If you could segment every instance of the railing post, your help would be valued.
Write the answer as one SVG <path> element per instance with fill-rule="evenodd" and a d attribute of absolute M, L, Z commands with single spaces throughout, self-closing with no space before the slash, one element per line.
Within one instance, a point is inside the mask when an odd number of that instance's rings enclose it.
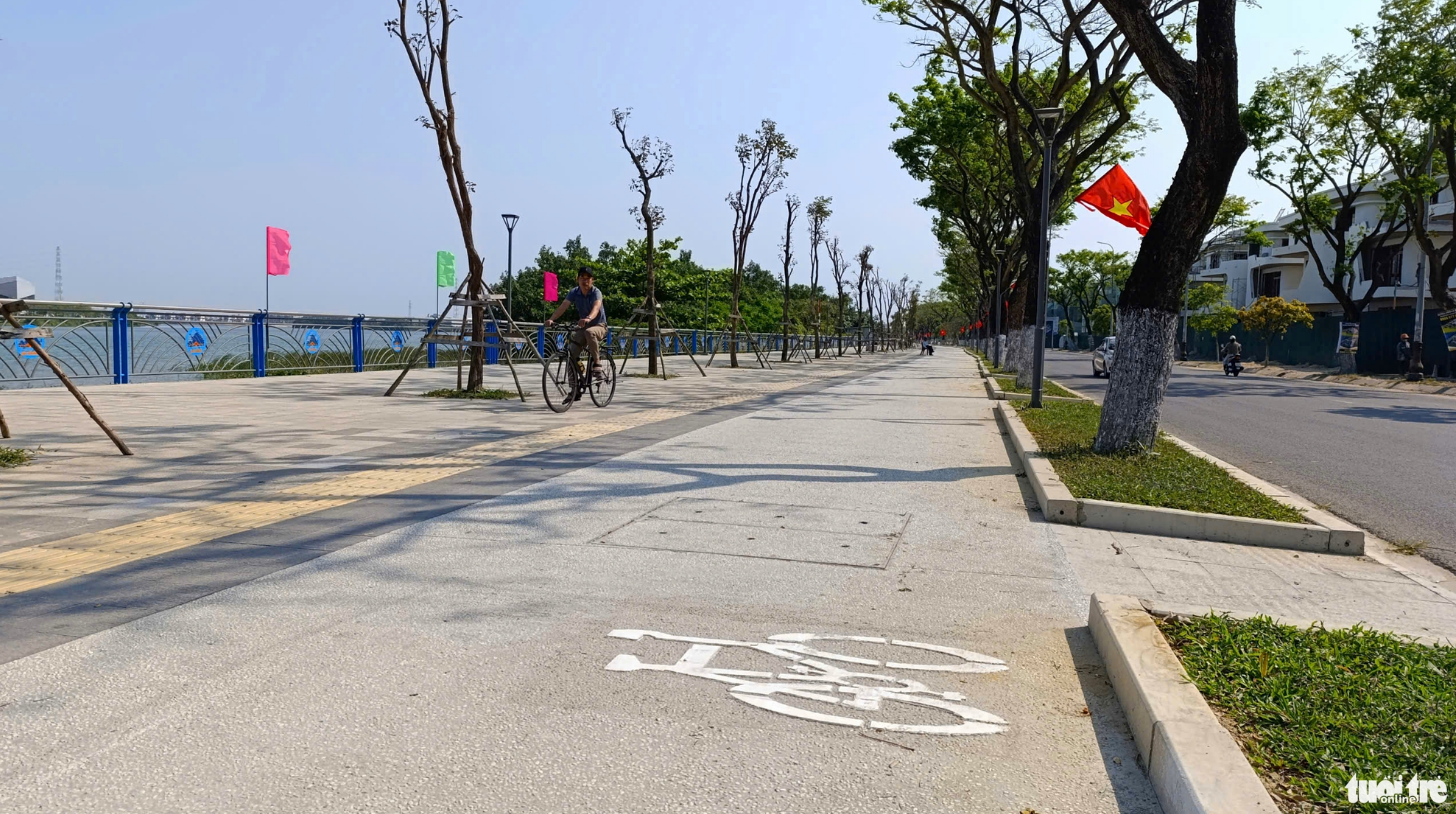
<path fill-rule="evenodd" d="M 261 378 L 266 376 L 266 312 L 260 311 L 252 315 L 251 336 L 251 350 L 254 378 Z"/>
<path fill-rule="evenodd" d="M 427 348 L 427 366 L 432 369 L 436 367 L 437 363 L 437 345 L 434 343 L 428 343 Z M 427 321 L 427 335 L 434 335 L 438 318 Z"/>
<path fill-rule="evenodd" d="M 499 363 L 500 343 L 498 325 L 493 319 L 487 323 L 487 331 L 486 364 L 493 365 Z"/>
<path fill-rule="evenodd" d="M 695 355 L 698 353 L 698 330 L 694 329 L 691 336 L 691 353 Z"/>
<path fill-rule="evenodd" d="M 364 352 L 363 315 L 359 315 L 352 318 L 351 323 L 351 343 L 354 372 L 364 372 Z"/>
<path fill-rule="evenodd" d="M 112 352 L 113 380 L 114 384 L 129 384 L 130 360 L 130 351 L 129 342 L 130 336 L 128 315 L 131 309 L 129 305 L 124 304 L 112 309 Z"/>
<path fill-rule="evenodd" d="M 543 323 L 540 327 L 539 325 L 537 331 L 536 343 L 538 355 L 544 358 L 545 356 L 545 327 Z"/>

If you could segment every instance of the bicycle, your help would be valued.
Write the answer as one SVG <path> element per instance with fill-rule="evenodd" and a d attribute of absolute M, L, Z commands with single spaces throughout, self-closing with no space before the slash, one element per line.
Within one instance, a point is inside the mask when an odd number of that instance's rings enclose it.
<path fill-rule="evenodd" d="M 589 382 L 586 370 L 588 354 L 583 344 L 571 337 L 548 357 L 543 372 L 543 393 L 545 401 L 553 412 L 564 413 L 586 394 L 598 408 L 609 406 L 614 395 L 617 377 L 613 358 L 605 343 L 600 347 L 598 368 Z M 570 351 L 574 345 L 579 352 L 575 363 L 570 359 Z"/>

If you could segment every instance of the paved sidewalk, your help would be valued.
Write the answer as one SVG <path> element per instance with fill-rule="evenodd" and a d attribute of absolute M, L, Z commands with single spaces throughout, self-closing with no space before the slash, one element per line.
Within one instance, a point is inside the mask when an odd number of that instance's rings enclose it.
<path fill-rule="evenodd" d="M 707 378 L 699 377 L 687 359 L 669 359 L 669 369 L 682 376 L 660 382 L 623 377 L 612 406 L 603 411 L 584 404 L 562 418 L 545 409 L 540 399 L 541 368 L 519 367 L 528 401 L 466 401 L 419 398 L 424 391 L 455 386 L 455 369 L 414 370 L 393 398 L 381 398 L 398 371 L 230 380 L 92 386 L 83 388 L 101 415 L 126 439 L 137 455 L 123 458 L 62 388 L 0 390 L 0 400 L 15 437 L 5 445 L 41 450 L 35 461 L 25 467 L 0 471 L 0 499 L 6 507 L 6 522 L 0 525 L 0 552 L 19 544 L 33 544 L 208 503 L 252 489 L 274 490 L 349 471 L 580 422 L 582 415 L 615 419 L 659 408 L 700 410 L 835 376 L 879 362 L 881 354 L 778 366 L 772 371 L 712 367 Z M 486 386 L 514 390 L 508 368 L 488 365 Z M 644 362 L 633 359 L 628 372 L 643 372 Z"/>
<path fill-rule="evenodd" d="M 0 810 L 11 811 L 704 811 L 803 812 L 1158 811 L 1083 623 L 1080 592 L 1058 550 L 1030 515 L 969 364 L 948 355 L 906 359 L 882 372 L 708 427 L 0 667 Z M 708 651 L 682 643 L 609 637 L 620 629 L 752 643 L 783 633 L 853 634 L 958 648 L 1005 661 L 1005 671 L 967 674 L 877 668 L 952 697 L 913 696 L 973 707 L 1006 722 L 1001 734 L 928 735 L 840 726 L 757 708 L 720 679 L 652 671 L 607 671 L 620 655 L 660 664 L 704 662 Z M 811 712 L 909 726 L 974 723 L 953 710 L 863 695 L 884 684 L 859 678 L 858 708 L 789 695 L 764 696 Z M 968 664 L 952 655 L 862 642 L 811 642 L 815 648 L 879 661 Z M 794 664 L 780 653 L 725 646 L 711 668 L 788 672 Z"/>
<path fill-rule="evenodd" d="M 159 613 L 0 666 L 0 810 L 21 812 L 378 811 L 628 812 L 697 811 L 854 812 L 1158 812 L 1085 625 L 1087 596 L 1094 589 L 1311 619 L 1326 614 L 1443 634 L 1456 631 L 1456 604 L 1379 562 L 1097 532 L 1043 524 L 1011 459 L 968 358 L 951 353 L 902 359 L 893 366 L 641 448 Z M 776 634 L 840 634 L 864 640 L 770 639 Z M 921 734 L 922 727 L 976 727 L 984 734 Z M 915 670 L 916 663 L 974 671 Z"/>

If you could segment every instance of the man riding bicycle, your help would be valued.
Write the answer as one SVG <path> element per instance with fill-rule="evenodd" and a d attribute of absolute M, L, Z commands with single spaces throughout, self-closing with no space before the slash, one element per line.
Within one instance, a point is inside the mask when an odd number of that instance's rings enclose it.
<path fill-rule="evenodd" d="M 589 269 L 583 269 L 577 274 L 578 285 L 566 293 L 565 297 L 554 313 L 545 322 L 546 327 L 552 327 L 569 306 L 574 306 L 578 317 L 576 329 L 572 332 L 569 343 L 569 355 L 575 365 L 583 345 L 588 349 L 591 362 L 591 371 L 596 374 L 599 366 L 600 346 L 607 333 L 607 319 L 602 291 L 594 287 L 594 275 Z"/>

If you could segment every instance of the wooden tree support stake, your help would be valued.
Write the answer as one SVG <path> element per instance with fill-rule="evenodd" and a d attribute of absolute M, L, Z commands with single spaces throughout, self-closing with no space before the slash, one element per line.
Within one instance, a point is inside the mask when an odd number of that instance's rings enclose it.
<path fill-rule="evenodd" d="M 89 401 L 64 373 L 58 363 L 50 356 L 37 339 L 27 337 L 26 342 L 38 356 L 55 374 L 66 388 L 75 398 L 85 411 L 112 441 L 124 456 L 130 456 L 134 454 L 126 444 L 107 424 L 97 413 Z M 13 313 L 26 309 L 25 301 L 14 301 L 0 307 L 7 322 L 18 330 L 24 330 L 23 326 L 14 317 Z M 8 428 L 5 433 L 5 437 L 9 437 Z"/>
<path fill-rule="evenodd" d="M 646 320 L 646 334 L 649 344 L 649 349 L 655 348 L 662 371 L 662 377 L 665 381 L 669 377 L 666 368 L 666 356 L 664 349 L 662 324 L 666 322 L 668 335 L 680 337 L 678 330 L 668 317 L 662 312 L 662 305 L 657 303 L 657 329 L 653 330 L 651 319 Z M 650 316 L 647 300 L 634 311 L 632 319 L 620 329 L 619 335 L 625 339 L 637 339 L 642 333 L 641 325 L 644 316 Z M 686 349 L 687 354 L 701 375 L 706 378 L 706 372 L 702 365 L 698 363 L 691 349 Z M 629 358 L 624 356 L 618 370 L 619 374 L 624 370 Z"/>

